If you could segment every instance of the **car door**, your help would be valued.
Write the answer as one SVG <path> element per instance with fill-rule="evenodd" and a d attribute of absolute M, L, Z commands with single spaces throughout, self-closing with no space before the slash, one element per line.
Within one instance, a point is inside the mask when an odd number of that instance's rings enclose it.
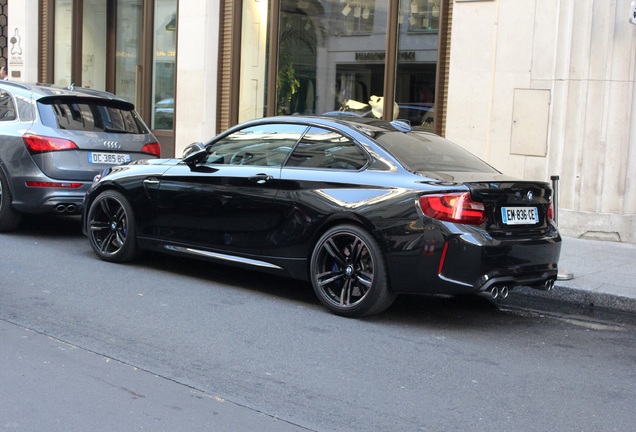
<path fill-rule="evenodd" d="M 266 244 L 263 254 L 284 259 L 299 259 L 308 257 L 313 237 L 318 227 L 334 214 L 353 211 L 385 192 L 373 186 L 369 188 L 359 184 L 361 178 L 359 174 L 370 161 L 369 156 L 349 138 L 336 131 L 316 126 L 308 129 L 287 160 L 281 174 L 279 193 L 277 197 L 278 205 L 288 211 L 284 218 L 272 220 L 272 238 Z"/>
<path fill-rule="evenodd" d="M 269 238 L 272 223 L 285 212 L 277 207 L 276 196 L 278 191 L 281 167 L 306 127 L 301 125 L 286 125 L 275 123 L 266 123 L 238 130 L 212 143 L 205 161 L 194 168 L 182 163 L 170 169 L 161 177 L 158 190 L 159 234 L 165 240 L 190 247 L 248 256 L 259 254 L 265 241 Z"/>

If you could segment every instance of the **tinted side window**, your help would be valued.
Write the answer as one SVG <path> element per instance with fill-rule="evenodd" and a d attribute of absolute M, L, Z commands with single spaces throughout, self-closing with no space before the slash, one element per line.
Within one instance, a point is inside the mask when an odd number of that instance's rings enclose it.
<path fill-rule="evenodd" d="M 303 137 L 287 162 L 286 166 L 295 167 L 322 168 L 354 170 L 359 170 L 367 164 L 368 159 L 365 153 L 348 138 L 336 132 L 316 127 L 312 127 Z"/>
<path fill-rule="evenodd" d="M 16 111 L 14 103 L 12 98 L 9 93 L 1 91 L 0 94 L 0 121 L 12 121 L 16 119 Z"/>
<path fill-rule="evenodd" d="M 306 126 L 273 123 L 248 127 L 235 132 L 214 143 L 210 148 L 206 163 L 213 164 L 248 165 L 271 166 L 281 166 L 302 134 L 306 130 Z"/>
<path fill-rule="evenodd" d="M 147 129 L 134 111 L 126 107 L 113 104 L 106 100 L 102 101 L 98 99 L 84 100 L 80 98 L 61 98 L 52 100 L 48 99 L 44 102 L 38 102 L 41 115 L 44 123 L 48 126 L 66 130 L 107 132 L 141 134 L 148 133 Z M 47 115 L 52 109 L 53 115 Z"/>

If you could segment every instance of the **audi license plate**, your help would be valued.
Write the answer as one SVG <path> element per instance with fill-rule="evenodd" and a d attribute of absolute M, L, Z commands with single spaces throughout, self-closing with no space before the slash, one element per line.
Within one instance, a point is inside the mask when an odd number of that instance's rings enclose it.
<path fill-rule="evenodd" d="M 104 164 L 121 164 L 130 161 L 130 155 L 128 154 L 107 153 L 97 152 L 88 152 L 88 159 L 89 163 Z"/>
<path fill-rule="evenodd" d="M 507 225 L 537 224 L 539 222 L 537 208 L 535 207 L 502 207 L 501 211 L 503 223 Z"/>

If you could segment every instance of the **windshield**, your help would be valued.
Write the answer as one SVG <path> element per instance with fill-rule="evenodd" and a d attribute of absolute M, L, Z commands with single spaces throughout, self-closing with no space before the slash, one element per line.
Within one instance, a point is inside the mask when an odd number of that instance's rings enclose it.
<path fill-rule="evenodd" d="M 413 172 L 471 172 L 500 173 L 489 165 L 458 145 L 436 135 L 414 131 L 407 133 L 391 131 L 377 134 L 373 137 L 381 146 L 399 160 L 405 168 Z"/>

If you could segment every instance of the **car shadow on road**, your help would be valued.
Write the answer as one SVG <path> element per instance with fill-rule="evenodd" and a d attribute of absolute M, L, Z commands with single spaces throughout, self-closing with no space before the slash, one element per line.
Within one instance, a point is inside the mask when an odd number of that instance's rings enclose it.
<path fill-rule="evenodd" d="M 83 236 L 81 229 L 81 216 L 77 215 L 69 216 L 65 216 L 53 214 L 42 214 L 38 215 L 32 214 L 24 214 L 19 225 L 11 234 L 18 235 L 34 235 L 46 237 L 57 237 L 61 236 L 68 237 L 79 237 Z"/>
<path fill-rule="evenodd" d="M 310 283 L 291 279 L 256 271 L 252 271 L 226 265 L 151 252 L 147 252 L 136 264 L 150 268 L 207 281 L 214 284 L 224 285 L 229 289 L 243 290 L 247 293 L 259 293 L 276 298 L 284 302 L 299 303 L 304 307 L 313 308 L 329 313 L 319 302 Z M 407 295 L 399 296 L 391 307 L 379 315 L 361 318 L 364 322 L 406 325 L 429 325 L 433 324 L 465 326 L 473 326 L 480 322 L 490 327 L 493 321 L 507 320 L 510 316 L 507 312 L 500 310 L 496 302 L 484 296 L 476 295 L 454 296 L 432 295 Z"/>

